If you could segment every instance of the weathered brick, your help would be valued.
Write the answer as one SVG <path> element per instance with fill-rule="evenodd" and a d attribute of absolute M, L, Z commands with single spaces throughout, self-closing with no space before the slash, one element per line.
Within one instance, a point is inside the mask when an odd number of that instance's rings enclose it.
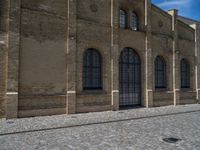
<path fill-rule="evenodd" d="M 119 85 L 119 57 L 124 48 L 129 47 L 133 49 L 139 55 L 141 63 L 141 105 L 148 107 L 166 105 L 192 103 L 196 102 L 197 93 L 199 93 L 199 84 L 197 87 L 197 75 L 195 69 L 195 65 L 200 66 L 199 61 L 196 61 L 195 48 L 200 52 L 199 43 L 199 37 L 195 46 L 195 32 L 200 31 L 196 28 L 190 26 L 178 19 L 178 12 L 174 10 L 166 12 L 152 4 L 150 0 L 133 0 L 135 1 L 124 0 L 56 0 L 19 0 L 11 1 L 10 6 L 8 0 L 2 0 L 0 5 L 1 15 L 0 34 L 2 39 L 5 43 L 1 43 L 0 60 L 0 102 L 1 116 L 6 110 L 7 118 L 31 116 L 65 113 L 70 114 L 80 112 L 115 110 L 119 109 L 120 90 Z M 96 48 L 102 57 L 102 72 L 103 90 L 99 91 L 87 91 L 83 90 L 83 60 L 84 52 L 90 48 Z M 166 60 L 167 78 L 167 89 L 160 91 L 156 90 L 154 82 L 155 78 L 155 72 L 154 61 L 157 56 L 161 56 Z M 139 31 L 133 31 L 130 29 L 119 29 L 119 8 L 126 10 L 130 14 L 133 10 L 138 14 L 139 20 Z M 180 89 L 180 61 L 183 57 L 190 62 L 190 67 L 191 88 L 186 91 Z M 5 95 L 7 91 L 7 100 L 5 100 Z M 9 39 L 7 37 L 9 29 Z"/>

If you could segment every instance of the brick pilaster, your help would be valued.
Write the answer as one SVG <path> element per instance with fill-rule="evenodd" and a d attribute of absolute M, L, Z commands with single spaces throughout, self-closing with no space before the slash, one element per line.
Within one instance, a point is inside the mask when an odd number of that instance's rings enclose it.
<path fill-rule="evenodd" d="M 77 4 L 76 5 L 76 0 L 68 0 L 68 21 L 67 46 L 67 71 L 66 76 L 67 81 L 66 86 L 67 87 L 66 92 L 67 90 L 66 97 L 67 102 L 66 105 L 66 112 L 67 114 L 71 114 L 76 113 L 76 48 L 77 50 L 76 41 L 76 32 L 77 28 L 76 26 L 77 12 L 76 8 Z"/>
<path fill-rule="evenodd" d="M 18 116 L 18 92 L 19 86 L 18 88 L 19 82 L 19 61 L 20 41 L 20 25 L 21 17 L 20 19 L 21 9 L 21 0 L 10 1 L 10 8 L 9 19 L 10 17 L 9 24 L 9 43 L 8 48 L 9 46 L 8 55 L 8 79 L 6 107 L 7 112 L 6 114 L 6 118 L 17 118 Z"/>
<path fill-rule="evenodd" d="M 191 26 L 195 29 L 195 49 L 196 65 L 196 74 L 195 72 L 196 80 L 196 89 L 197 97 L 196 95 L 197 101 L 199 104 L 200 102 L 200 24 L 196 24 Z"/>
<path fill-rule="evenodd" d="M 7 83 L 7 76 L 8 60 L 7 62 L 8 56 L 8 38 L 9 20 L 9 11 L 10 1 L 8 0 L 1 0 L 0 3 L 0 117 L 5 117 L 6 107 L 6 101 Z"/>
<path fill-rule="evenodd" d="M 118 35 L 118 24 L 119 16 L 118 11 L 119 13 L 118 5 L 118 1 L 114 0 L 111 0 L 111 19 L 112 17 L 111 24 L 112 29 L 111 36 L 111 90 L 112 94 L 111 92 L 112 99 L 111 97 L 112 110 L 118 110 L 119 108 L 119 64 L 118 60 L 119 54 Z"/>
<path fill-rule="evenodd" d="M 171 16 L 172 14 L 172 25 L 173 41 L 173 84 L 174 100 L 174 105 L 176 105 L 180 104 L 180 64 L 179 55 L 180 51 L 178 49 L 178 36 L 177 21 L 178 11 L 174 9 L 173 10 L 169 10 L 168 12 Z"/>
<path fill-rule="evenodd" d="M 152 63 L 153 65 L 152 58 L 152 54 L 151 41 L 152 37 L 151 28 L 151 0 L 145 0 L 145 27 L 146 31 L 145 50 L 145 91 L 145 100 L 144 105 L 147 107 L 152 107 L 153 105 L 153 72 Z"/>

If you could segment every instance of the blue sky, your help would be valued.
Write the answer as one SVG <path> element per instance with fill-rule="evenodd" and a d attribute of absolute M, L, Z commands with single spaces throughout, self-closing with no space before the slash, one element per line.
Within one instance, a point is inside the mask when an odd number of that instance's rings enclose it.
<path fill-rule="evenodd" d="M 179 15 L 187 17 L 200 21 L 200 0 L 153 0 L 151 1 L 159 7 L 165 10 L 174 9 L 174 8 L 179 10 Z"/>

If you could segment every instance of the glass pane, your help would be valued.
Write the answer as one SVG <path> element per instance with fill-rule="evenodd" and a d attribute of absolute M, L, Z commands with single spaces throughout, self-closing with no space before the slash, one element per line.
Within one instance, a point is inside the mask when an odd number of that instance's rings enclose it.
<path fill-rule="evenodd" d="M 85 52 L 84 60 L 83 75 L 83 85 L 84 89 L 101 89 L 101 57 L 99 53 L 95 50 L 94 49 L 90 49 Z"/>
<path fill-rule="evenodd" d="M 141 84 L 140 59 L 138 55 L 133 49 L 129 48 L 125 48 L 122 52 L 120 56 L 119 68 L 120 74 L 119 72 L 120 80 L 120 106 L 138 105 L 140 104 L 141 96 Z"/>
<path fill-rule="evenodd" d="M 155 63 L 155 88 L 166 88 L 166 68 L 164 59 L 161 57 L 157 57 Z"/>
<path fill-rule="evenodd" d="M 188 62 L 184 59 L 182 59 L 181 62 L 181 88 L 190 88 L 190 66 Z"/>
<path fill-rule="evenodd" d="M 126 28 L 127 19 L 127 15 L 126 11 L 122 10 L 120 10 L 120 28 Z"/>
<path fill-rule="evenodd" d="M 131 29 L 137 31 L 138 29 L 139 21 L 138 23 L 138 18 L 137 14 L 133 12 L 131 18 Z"/>

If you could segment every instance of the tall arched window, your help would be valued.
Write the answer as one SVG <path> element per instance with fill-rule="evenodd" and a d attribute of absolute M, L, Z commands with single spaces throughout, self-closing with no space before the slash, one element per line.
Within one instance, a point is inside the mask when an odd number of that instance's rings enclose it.
<path fill-rule="evenodd" d="M 122 9 L 120 9 L 120 28 L 124 28 L 123 29 L 127 28 L 127 23 L 128 15 L 126 11 Z"/>
<path fill-rule="evenodd" d="M 187 60 L 183 59 L 181 61 L 181 88 L 190 88 L 190 65 Z"/>
<path fill-rule="evenodd" d="M 97 50 L 93 49 L 88 49 L 84 54 L 84 58 L 83 75 L 83 87 L 85 90 L 90 89 L 88 90 L 98 89 L 102 89 L 101 71 L 101 56 Z"/>
<path fill-rule="evenodd" d="M 134 12 L 132 12 L 131 17 L 131 22 L 130 23 L 131 29 L 135 31 L 139 30 L 139 19 L 138 15 Z"/>
<path fill-rule="evenodd" d="M 166 85 L 166 64 L 164 58 L 160 56 L 158 56 L 157 58 L 156 56 L 155 63 L 155 88 L 160 89 L 160 88 L 164 88 L 168 87 Z"/>
<path fill-rule="evenodd" d="M 140 57 L 137 53 L 137 52 L 132 49 L 127 47 L 128 48 L 124 48 L 124 49 L 121 53 L 119 61 L 119 97 L 120 99 L 119 104 L 120 106 L 135 105 L 140 105 L 141 103 L 141 62 Z"/>

